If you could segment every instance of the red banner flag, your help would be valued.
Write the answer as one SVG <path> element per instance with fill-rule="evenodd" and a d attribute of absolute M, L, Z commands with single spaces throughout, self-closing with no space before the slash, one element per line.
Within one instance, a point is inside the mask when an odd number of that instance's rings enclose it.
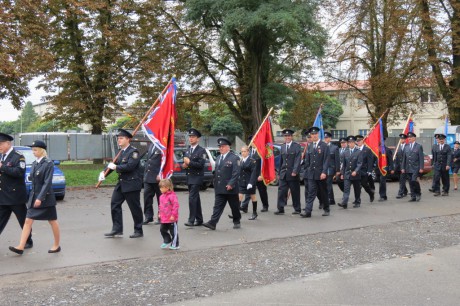
<path fill-rule="evenodd" d="M 175 123 L 177 116 L 175 105 L 176 99 L 176 87 L 175 78 L 173 78 L 166 91 L 160 98 L 160 103 L 149 115 L 147 120 L 143 123 L 142 128 L 145 133 L 152 142 L 154 146 L 161 150 L 162 154 L 162 158 L 159 176 L 162 178 L 168 178 L 173 174 L 174 168 L 174 141 Z"/>
<path fill-rule="evenodd" d="M 263 180 L 266 185 L 275 180 L 276 177 L 275 172 L 274 151 L 271 122 L 270 118 L 267 118 L 262 124 L 257 134 L 253 136 L 252 142 L 256 149 L 261 159 L 261 175 L 263 178 Z"/>
<path fill-rule="evenodd" d="M 367 136 L 364 140 L 364 142 L 366 145 L 378 159 L 378 165 L 381 173 L 385 176 L 387 173 L 387 161 L 386 152 L 384 144 L 383 125 L 380 118 L 378 122 L 373 129 Z"/>
<path fill-rule="evenodd" d="M 403 131 L 403 134 L 407 135 L 408 132 L 414 132 L 414 123 L 411 117 L 409 117 L 406 125 Z M 407 138 L 405 142 L 407 145 L 409 142 L 409 141 Z"/>

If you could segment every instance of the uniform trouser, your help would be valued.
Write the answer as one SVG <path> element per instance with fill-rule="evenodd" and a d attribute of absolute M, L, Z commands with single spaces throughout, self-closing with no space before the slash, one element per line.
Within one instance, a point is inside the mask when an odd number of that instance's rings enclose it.
<path fill-rule="evenodd" d="M 327 197 L 329 201 L 329 204 L 335 203 L 334 193 L 333 188 L 333 178 L 335 174 L 330 174 L 332 175 L 327 175 Z"/>
<path fill-rule="evenodd" d="M 230 206 L 234 224 L 240 224 L 241 214 L 239 208 L 239 198 L 238 194 L 215 194 L 215 201 L 213 209 L 213 213 L 209 222 L 212 225 L 216 226 L 225 208 L 227 201 Z"/>
<path fill-rule="evenodd" d="M 279 179 L 278 196 L 278 200 L 277 207 L 279 211 L 284 211 L 284 208 L 287 204 L 288 190 L 290 190 L 292 198 L 294 210 L 299 212 L 301 211 L 300 198 L 300 184 L 299 180 L 290 180 L 290 181 Z"/>
<path fill-rule="evenodd" d="M 161 195 L 161 192 L 159 188 L 159 184 L 157 183 L 144 183 L 144 216 L 146 220 L 152 220 L 154 216 L 154 211 L 153 207 L 154 197 L 156 194 L 157 202 L 157 206 L 159 206 L 159 199 Z"/>
<path fill-rule="evenodd" d="M 134 223 L 134 232 L 143 233 L 142 228 L 143 216 L 141 207 L 140 202 L 140 190 L 136 191 L 122 193 L 120 188 L 116 187 L 113 192 L 111 200 L 111 213 L 113 225 L 112 227 L 112 231 L 119 232 L 123 232 L 123 226 L 122 205 L 125 200 L 128 204 L 129 208 L 131 212 Z"/>
<path fill-rule="evenodd" d="M 361 185 L 364 189 L 369 195 L 370 196 L 374 193 L 369 185 L 369 179 L 367 173 L 362 173 L 361 176 Z"/>
<path fill-rule="evenodd" d="M 179 245 L 179 241 L 178 228 L 177 222 L 173 223 L 161 223 L 160 226 L 160 232 L 163 238 L 163 242 L 167 244 L 171 243 L 171 246 L 176 247 L 180 246 Z"/>
<path fill-rule="evenodd" d="M 337 181 L 337 184 L 339 188 L 343 193 L 344 191 L 344 181 L 340 179 L 340 180 Z"/>
<path fill-rule="evenodd" d="M 372 175 L 367 175 L 368 183 L 369 186 L 372 191 L 375 191 L 375 185 L 374 180 Z"/>
<path fill-rule="evenodd" d="M 268 208 L 269 206 L 268 200 L 267 187 L 263 181 L 257 181 L 257 184 L 256 184 L 260 199 L 264 208 Z M 243 208 L 247 208 L 249 204 L 250 200 L 250 195 L 246 193 L 243 201 L 241 204 L 242 209 Z"/>
<path fill-rule="evenodd" d="M 312 211 L 315 198 L 318 196 L 320 202 L 323 206 L 324 211 L 328 212 L 330 211 L 329 207 L 329 203 L 327 189 L 327 182 L 326 180 L 322 180 L 308 179 L 308 199 L 307 197 L 305 212 L 309 213 L 310 212 Z"/>
<path fill-rule="evenodd" d="M 405 174 L 401 173 L 399 179 L 399 185 L 398 196 L 400 196 L 407 195 L 408 191 L 407 187 L 406 186 L 406 182 L 408 178 L 407 177 Z"/>
<path fill-rule="evenodd" d="M 346 179 L 343 181 L 344 187 L 343 196 L 342 200 L 342 204 L 347 205 L 349 200 L 351 185 L 353 185 L 355 200 L 356 203 L 360 203 L 361 185 L 361 184 L 360 180 L 354 180 Z"/>
<path fill-rule="evenodd" d="M 199 223 L 203 223 L 203 218 L 202 211 L 200 195 L 199 193 L 201 185 L 199 184 L 190 184 L 188 185 L 189 195 L 189 215 L 188 222 L 193 224 L 195 221 Z"/>
<path fill-rule="evenodd" d="M 2 233 L 8 222 L 12 212 L 13 213 L 14 213 L 16 217 L 21 228 L 23 228 L 25 221 L 27 212 L 27 208 L 25 204 L 20 204 L 18 205 L 0 205 L 0 234 Z M 32 241 L 32 230 L 27 241 L 28 243 Z"/>
<path fill-rule="evenodd" d="M 418 196 L 421 196 L 421 191 L 420 184 L 417 179 L 419 176 L 419 174 L 417 173 L 406 173 L 406 175 L 409 180 L 410 190 L 411 194 L 411 198 L 415 199 L 417 195 Z"/>
<path fill-rule="evenodd" d="M 449 170 L 445 170 L 445 165 L 442 170 L 439 170 L 435 169 L 434 173 L 433 182 L 433 186 L 434 192 L 440 192 L 440 181 L 442 181 L 442 187 L 443 185 L 442 191 L 448 193 L 450 188 Z"/>
<path fill-rule="evenodd" d="M 379 194 L 380 198 L 382 198 L 387 199 L 386 188 L 386 176 L 382 175 L 380 175 L 379 180 Z"/>

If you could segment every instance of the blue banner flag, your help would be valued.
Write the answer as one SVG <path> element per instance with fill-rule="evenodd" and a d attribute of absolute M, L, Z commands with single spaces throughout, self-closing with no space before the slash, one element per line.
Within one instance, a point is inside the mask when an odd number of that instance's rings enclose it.
<path fill-rule="evenodd" d="M 320 129 L 319 134 L 319 138 L 322 140 L 324 140 L 324 132 L 322 116 L 321 112 L 322 108 L 321 105 L 318 111 L 317 115 L 313 124 L 314 127 L 318 127 Z"/>

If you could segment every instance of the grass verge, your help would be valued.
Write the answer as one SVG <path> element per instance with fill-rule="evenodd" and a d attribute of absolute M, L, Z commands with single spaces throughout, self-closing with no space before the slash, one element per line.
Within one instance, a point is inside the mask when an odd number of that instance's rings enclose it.
<path fill-rule="evenodd" d="M 104 170 L 105 166 L 99 164 L 97 165 L 84 163 L 82 164 L 70 164 L 64 163 L 58 166 L 63 171 L 66 178 L 66 184 L 68 187 L 87 186 L 95 186 L 98 181 L 99 173 Z M 112 184 L 116 184 L 118 177 L 117 173 L 111 173 L 106 179 L 103 183 L 103 185 Z"/>

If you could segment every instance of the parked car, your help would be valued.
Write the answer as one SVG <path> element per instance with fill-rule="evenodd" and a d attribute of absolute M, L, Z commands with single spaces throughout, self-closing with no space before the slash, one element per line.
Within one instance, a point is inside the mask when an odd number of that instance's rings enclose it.
<path fill-rule="evenodd" d="M 172 181 L 175 186 L 180 185 L 186 185 L 186 170 L 182 168 L 184 154 L 186 150 L 186 147 L 175 147 L 174 150 L 174 170 L 173 174 L 171 178 Z M 201 186 L 201 190 L 206 190 L 210 185 L 211 187 L 213 177 L 212 168 L 210 161 L 206 159 L 204 170 L 204 174 L 203 185 Z M 142 156 L 140 161 L 141 163 L 140 167 L 140 171 L 144 172 L 145 163 L 147 159 L 146 151 Z"/>
<path fill-rule="evenodd" d="M 60 161 L 54 161 L 54 172 L 53 176 L 52 185 L 55 196 L 57 200 L 63 200 L 65 196 L 66 188 L 66 182 L 64 174 L 58 166 L 60 163 Z M 29 178 L 32 162 L 36 160 L 32 152 L 32 148 L 23 146 L 14 146 L 15 150 L 23 154 L 26 160 L 26 168 L 25 181 L 26 185 L 27 195 L 29 195 L 31 188 L 31 182 Z"/>
<path fill-rule="evenodd" d="M 432 160 L 430 156 L 424 153 L 424 169 L 422 175 L 422 176 L 431 172 L 432 170 Z M 395 181 L 399 181 L 400 175 L 400 171 L 394 171 L 396 172 L 392 174 L 390 173 L 387 174 L 387 180 Z M 376 165 L 372 174 L 374 181 L 379 181 L 380 176 L 380 172 Z M 394 154 L 396 147 L 390 145 L 389 149 L 392 150 L 393 154 Z"/>

